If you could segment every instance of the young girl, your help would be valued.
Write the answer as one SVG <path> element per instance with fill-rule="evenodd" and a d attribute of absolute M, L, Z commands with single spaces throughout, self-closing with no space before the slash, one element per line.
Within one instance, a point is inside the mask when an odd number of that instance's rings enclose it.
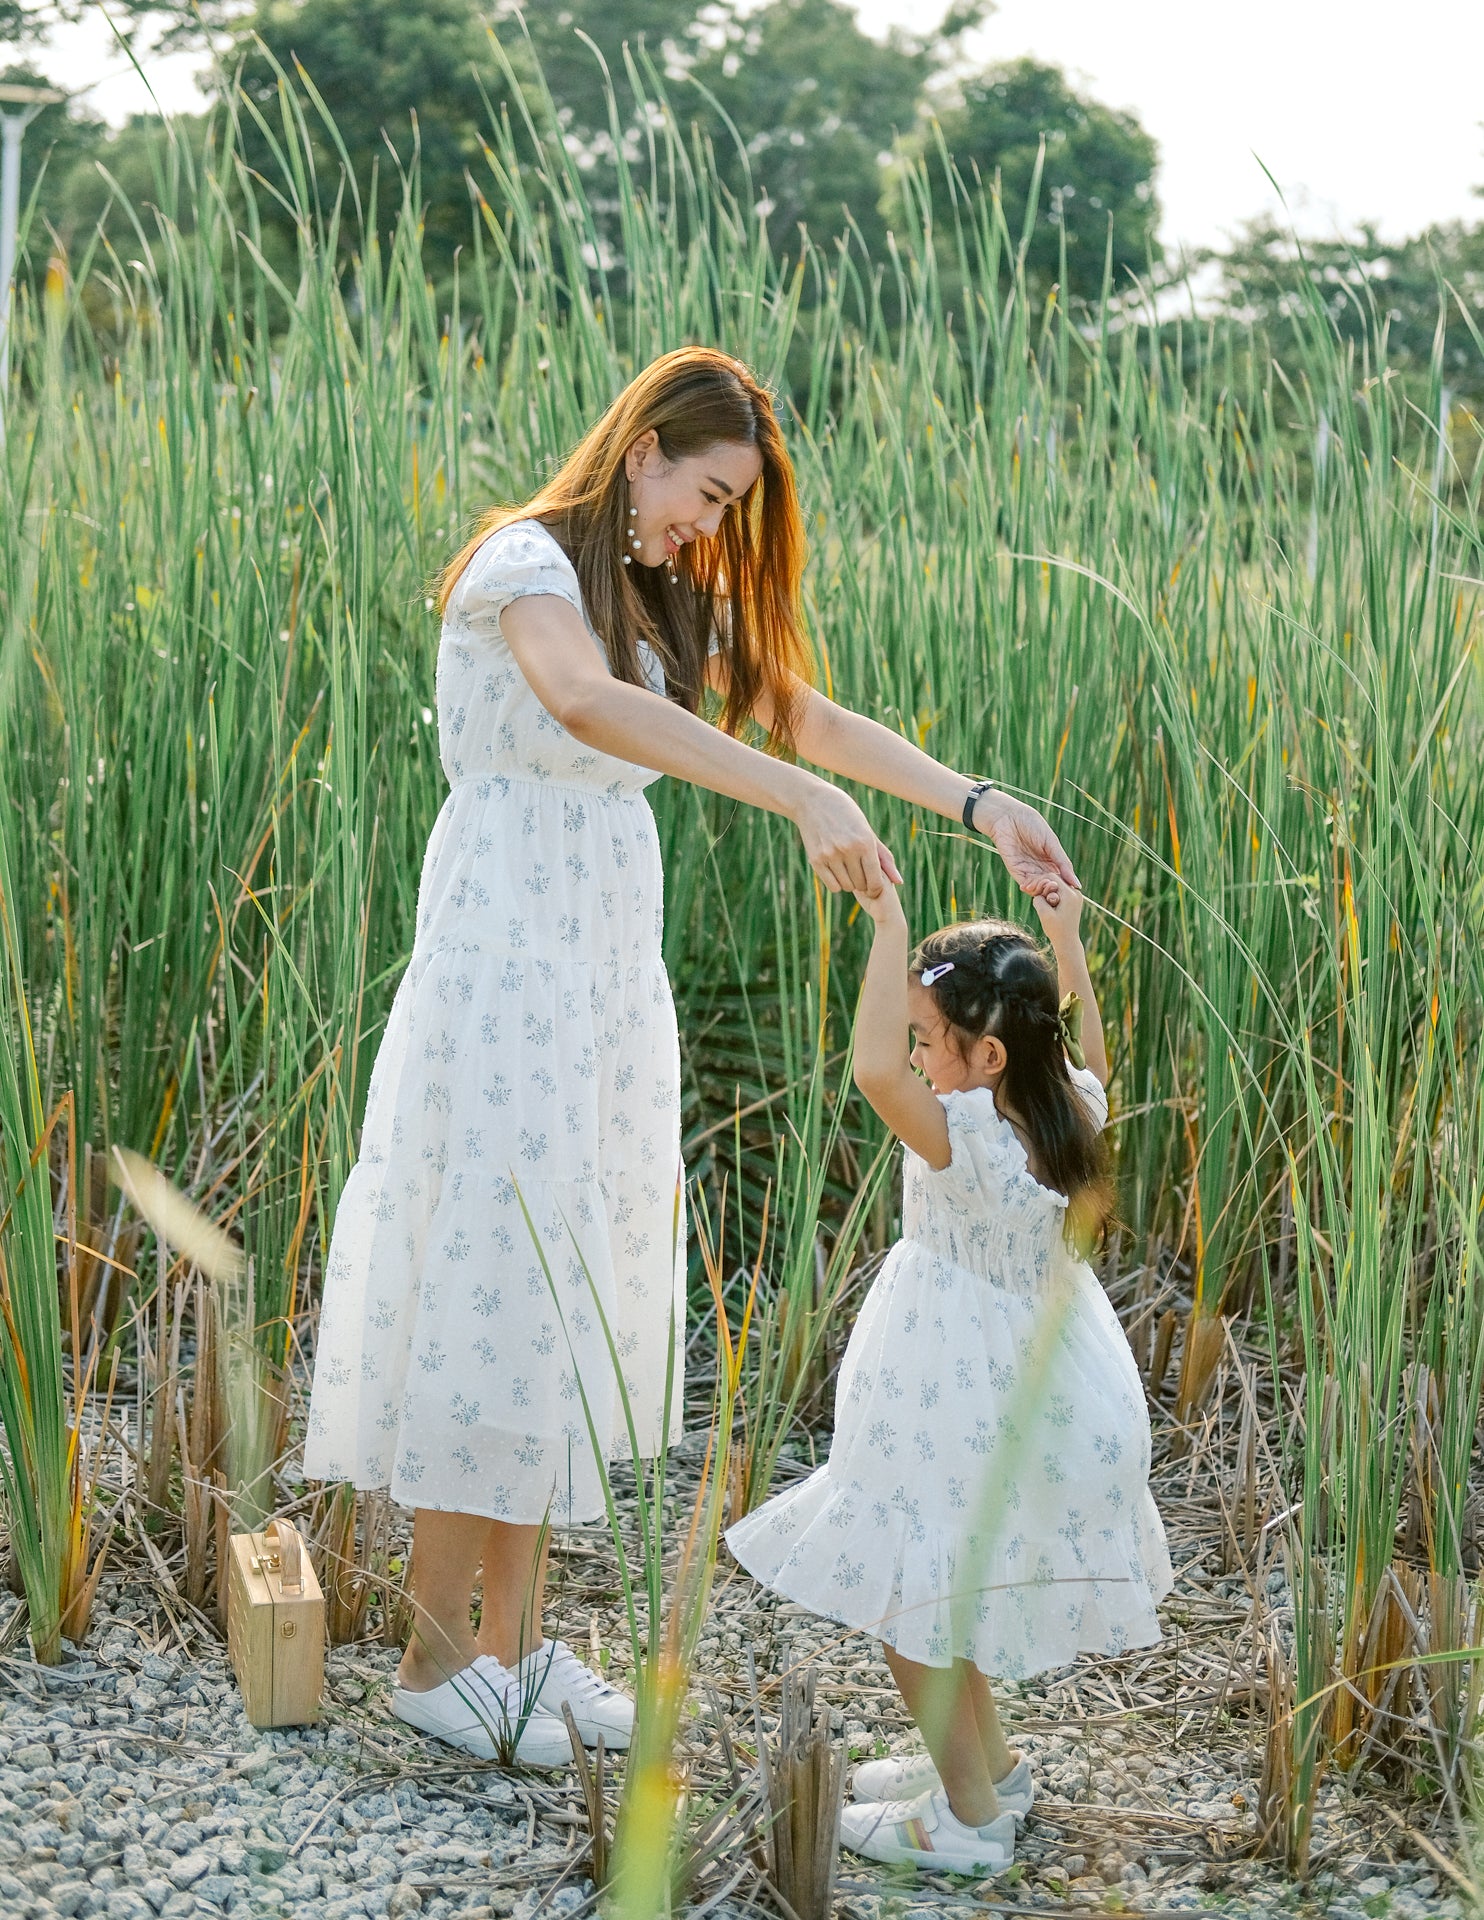
<path fill-rule="evenodd" d="M 840 1370 L 835 1437 L 827 1463 L 727 1532 L 733 1554 L 764 1584 L 827 1617 L 875 1632 L 929 1756 L 871 1762 L 857 1770 L 841 1830 L 846 1846 L 873 1859 L 981 1875 L 1006 1868 L 1035 1791 L 1026 1759 L 1007 1750 L 986 1676 L 1020 1677 L 1067 1663 L 1079 1652 L 1118 1653 L 1159 1640 L 1155 1606 L 1172 1584 L 1163 1530 L 1147 1486 L 1151 1441 L 1141 1382 L 1118 1320 L 1083 1257 L 1101 1229 L 1110 1199 L 1101 1131 L 1107 1117 L 1107 1056 L 1078 930 L 1082 896 L 1063 886 L 1057 906 L 1034 900 L 1055 964 L 1022 930 L 996 921 L 953 926 L 929 936 L 908 960 L 908 929 L 895 888 L 857 896 L 875 924 L 856 1032 L 855 1082 L 905 1146 L 903 1232 L 866 1299 Z M 1074 994 L 1085 1011 L 1084 1066 L 1070 1002 Z"/>

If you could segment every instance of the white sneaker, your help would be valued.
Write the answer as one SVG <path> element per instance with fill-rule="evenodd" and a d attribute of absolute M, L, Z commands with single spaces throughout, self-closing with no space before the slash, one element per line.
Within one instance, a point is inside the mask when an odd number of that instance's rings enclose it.
<path fill-rule="evenodd" d="M 1015 1822 L 1007 1812 L 982 1828 L 967 1827 L 956 1819 L 948 1805 L 946 1793 L 939 1789 L 905 1801 L 855 1802 L 842 1808 L 840 1842 L 860 1856 L 887 1864 L 907 1864 L 927 1870 L 977 1876 L 995 1875 L 1007 1869 L 1014 1860 Z"/>
<path fill-rule="evenodd" d="M 855 1770 L 851 1783 L 851 1794 L 859 1801 L 906 1800 L 940 1788 L 941 1780 L 929 1754 L 865 1762 Z M 1000 1812 L 1013 1814 L 1018 1827 L 1023 1825 L 1035 1799 L 1035 1786 L 1027 1758 L 1023 1754 L 1008 1774 L 994 1784 Z"/>
<path fill-rule="evenodd" d="M 635 1716 L 634 1700 L 612 1686 L 577 1657 L 565 1642 L 548 1640 L 523 1660 L 520 1670 L 524 1683 L 535 1688 L 534 1697 L 541 1708 L 565 1726 L 560 1714 L 564 1703 L 570 1706 L 584 1745 L 594 1746 L 600 1733 L 608 1750 L 622 1750 L 630 1746 Z"/>
<path fill-rule="evenodd" d="M 488 1655 L 482 1655 L 442 1684 L 424 1692 L 395 1686 L 392 1693 L 392 1712 L 409 1724 L 486 1760 L 505 1760 L 513 1750 L 514 1760 L 526 1766 L 552 1768 L 572 1764 L 572 1749 L 565 1723 L 522 1697 L 522 1678 Z"/>

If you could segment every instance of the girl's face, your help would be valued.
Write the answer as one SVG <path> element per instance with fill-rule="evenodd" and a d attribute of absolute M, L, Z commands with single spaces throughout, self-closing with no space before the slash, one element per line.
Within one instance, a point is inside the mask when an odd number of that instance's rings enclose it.
<path fill-rule="evenodd" d="M 631 446 L 626 461 L 631 507 L 637 510 L 627 518 L 626 550 L 635 564 L 657 568 L 697 537 L 715 538 L 727 508 L 745 494 L 762 473 L 762 460 L 757 448 L 742 443 L 720 442 L 699 454 L 668 463 L 660 450 L 657 434 L 650 430 Z"/>
<path fill-rule="evenodd" d="M 911 975 L 908 982 L 908 1015 L 913 1037 L 909 1063 L 923 1074 L 936 1092 L 943 1093 L 995 1086 L 1003 1073 L 1006 1060 L 1004 1045 L 995 1035 L 985 1035 L 961 1052 L 958 1037 L 951 1031 L 930 991 L 922 985 L 919 978 Z"/>

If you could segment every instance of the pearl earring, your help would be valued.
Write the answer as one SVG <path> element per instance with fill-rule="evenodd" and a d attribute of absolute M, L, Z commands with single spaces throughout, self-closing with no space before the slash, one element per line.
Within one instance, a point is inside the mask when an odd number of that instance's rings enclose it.
<path fill-rule="evenodd" d="M 640 549 L 642 542 L 631 526 L 628 530 L 630 543 L 636 551 Z M 637 508 L 631 504 L 628 510 L 630 521 L 637 517 Z M 622 556 L 623 564 L 631 565 L 631 556 L 626 551 Z"/>

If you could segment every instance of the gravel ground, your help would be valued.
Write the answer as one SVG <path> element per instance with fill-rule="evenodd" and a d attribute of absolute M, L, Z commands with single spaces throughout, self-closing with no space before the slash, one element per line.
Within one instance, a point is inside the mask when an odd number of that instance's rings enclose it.
<path fill-rule="evenodd" d="M 104 1915 L 110 1920 L 221 1914 L 314 1916 L 573 1915 L 589 1906 L 585 1818 L 574 1775 L 507 1775 L 435 1751 L 386 1713 L 383 1695 L 396 1654 L 371 1642 L 331 1653 L 325 1717 L 318 1727 L 261 1733 L 247 1723 L 219 1643 L 161 1604 L 155 1586 L 126 1578 L 106 1582 L 88 1646 L 52 1672 L 14 1648 L 0 1664 L 0 1916 Z M 977 1909 L 1326 1914 L 1337 1920 L 1463 1916 L 1459 1898 L 1381 1798 L 1328 1783 L 1315 1827 L 1316 1874 L 1302 1896 L 1269 1865 L 1252 1858 L 1260 1723 L 1245 1716 L 1239 1689 L 1213 1708 L 1204 1676 L 1225 1662 L 1249 1607 L 1241 1580 L 1214 1580 L 1198 1559 L 1187 1560 L 1167 1609 L 1170 1634 L 1157 1654 L 1077 1666 L 1003 1693 L 1007 1723 L 1033 1756 L 1041 1798 L 1021 1840 L 1014 1875 L 982 1890 Z M 740 1747 L 751 1743 L 745 1651 L 754 1653 L 766 1703 L 778 1673 L 812 1660 L 821 1700 L 858 1758 L 912 1742 L 874 1643 L 830 1629 L 723 1568 L 701 1654 Z M 560 1629 L 579 1646 L 605 1638 L 620 1679 L 629 1662 L 615 1610 L 611 1548 L 591 1529 L 561 1554 L 554 1602 Z M 977 1910 L 962 1882 L 895 1879 L 844 1854 L 837 1911 L 871 1920 Z M 1179 1711 L 1140 1704 L 1183 1644 Z M 706 1728 L 692 1730 L 698 1776 L 705 1772 Z M 715 1910 L 742 1913 L 741 1893 Z"/>
<path fill-rule="evenodd" d="M 374 1637 L 330 1652 L 323 1718 L 315 1727 L 265 1732 L 249 1726 L 213 1623 L 180 1597 L 183 1549 L 166 1533 L 146 1541 L 130 1486 L 105 1487 L 124 1513 L 86 1644 L 54 1671 L 36 1667 L 25 1644 L 23 1611 L 0 1590 L 0 1920 L 82 1915 L 128 1920 L 195 1915 L 370 1916 L 585 1916 L 597 1904 L 586 1875 L 588 1823 L 575 1773 L 507 1774 L 436 1746 L 389 1716 L 385 1695 L 398 1653 Z M 1257 1650 L 1284 1633 L 1290 1605 L 1280 1570 L 1224 1574 L 1218 1551 L 1236 1436 L 1221 1383 L 1203 1433 L 1178 1461 L 1157 1421 L 1154 1486 L 1178 1568 L 1161 1646 L 1117 1660 L 1089 1660 L 998 1693 L 1010 1738 L 1030 1754 L 1040 1793 L 1010 1874 L 981 1885 L 889 1872 L 842 1854 L 836 1904 L 839 1920 L 936 1920 L 944 1913 L 1216 1912 L 1234 1918 L 1295 1913 L 1307 1920 L 1466 1920 L 1443 1813 L 1372 1774 L 1326 1779 L 1315 1816 L 1312 1877 L 1301 1890 L 1260 1854 L 1257 1801 L 1267 1711 Z M 719 1715 L 745 1774 L 754 1769 L 755 1723 L 747 1657 L 755 1663 L 765 1724 L 786 1671 L 813 1671 L 817 1699 L 856 1759 L 917 1747 L 876 1645 L 765 1595 L 723 1552 L 697 1662 L 698 1691 L 681 1758 L 697 1807 L 728 1790 Z M 580 1651 L 605 1647 L 620 1685 L 632 1668 L 614 1544 L 602 1526 L 557 1536 L 549 1624 Z M 699 1879 L 693 1901 L 727 1920 L 776 1911 L 746 1861 L 747 1835 L 737 1833 L 726 1865 Z M 705 1439 L 703 1405 L 673 1458 L 668 1537 L 682 1536 Z M 304 1522 L 313 1504 L 288 1459 L 280 1492 Z M 807 1471 L 818 1442 L 791 1446 L 782 1473 Z"/>

